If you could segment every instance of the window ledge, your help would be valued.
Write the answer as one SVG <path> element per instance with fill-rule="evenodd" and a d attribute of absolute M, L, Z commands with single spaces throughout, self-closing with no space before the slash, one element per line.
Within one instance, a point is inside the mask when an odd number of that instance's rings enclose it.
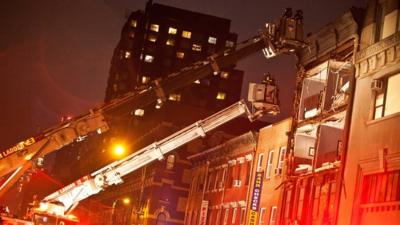
<path fill-rule="evenodd" d="M 368 120 L 366 124 L 367 126 L 376 124 L 381 122 L 384 121 L 388 120 L 393 118 L 400 117 L 400 112 L 399 112 L 386 116 L 382 117 L 382 118 L 370 120 L 369 121 Z"/>

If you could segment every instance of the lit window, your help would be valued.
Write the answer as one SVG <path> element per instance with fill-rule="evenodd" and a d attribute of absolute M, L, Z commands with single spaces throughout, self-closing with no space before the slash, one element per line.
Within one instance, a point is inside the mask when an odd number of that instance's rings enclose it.
<path fill-rule="evenodd" d="M 376 95 L 375 100 L 375 106 L 374 119 L 378 119 L 382 117 L 383 117 L 384 107 L 384 93 L 380 93 Z"/>
<path fill-rule="evenodd" d="M 143 84 L 146 84 L 150 82 L 150 77 L 146 76 L 142 76 L 141 80 Z"/>
<path fill-rule="evenodd" d="M 223 225 L 227 225 L 229 213 L 229 210 L 231 209 L 227 208 L 226 208 L 224 213 L 223 224 Z"/>
<path fill-rule="evenodd" d="M 181 99 L 181 95 L 179 94 L 170 94 L 168 99 L 171 101 L 180 101 Z"/>
<path fill-rule="evenodd" d="M 134 115 L 136 116 L 143 117 L 144 115 L 144 110 L 142 109 L 137 109 L 134 111 Z"/>
<path fill-rule="evenodd" d="M 220 78 L 228 79 L 229 77 L 229 73 L 224 71 L 222 71 L 220 76 L 222 77 Z"/>
<path fill-rule="evenodd" d="M 260 211 L 259 220 L 258 225 L 263 225 L 264 223 L 265 211 L 267 210 L 265 208 L 261 208 Z"/>
<path fill-rule="evenodd" d="M 192 50 L 195 51 L 201 51 L 202 50 L 202 46 L 198 44 L 193 44 L 192 46 Z"/>
<path fill-rule="evenodd" d="M 383 88 L 383 90 L 379 92 L 375 95 L 374 114 L 374 119 L 378 119 L 382 117 L 400 112 L 400 92 L 398 91 L 400 88 L 400 74 L 396 74 L 387 78 L 384 83 L 386 83 Z"/>
<path fill-rule="evenodd" d="M 182 31 L 182 36 L 183 38 L 187 38 L 190 39 L 191 38 L 191 34 L 193 34 L 189 31 Z"/>
<path fill-rule="evenodd" d="M 168 32 L 168 34 L 173 34 L 174 36 L 177 32 L 177 29 L 173 27 L 169 27 Z"/>
<path fill-rule="evenodd" d="M 196 84 L 200 84 L 201 83 L 200 80 L 195 80 L 194 83 Z"/>
<path fill-rule="evenodd" d="M 150 26 L 150 30 L 156 32 L 160 31 L 159 30 L 159 25 L 157 24 L 151 24 Z"/>
<path fill-rule="evenodd" d="M 167 39 L 166 44 L 166 45 L 173 46 L 175 45 L 175 40 L 173 39 Z"/>
<path fill-rule="evenodd" d="M 174 166 L 175 160 L 175 155 L 170 155 L 167 157 L 166 164 L 166 169 L 168 170 L 172 170 Z"/>
<path fill-rule="evenodd" d="M 271 209 L 269 224 L 270 225 L 276 225 L 277 215 L 277 206 L 272 206 Z"/>
<path fill-rule="evenodd" d="M 148 41 L 153 42 L 153 43 L 157 41 L 157 36 L 155 35 L 149 35 L 148 37 Z"/>
<path fill-rule="evenodd" d="M 133 27 L 137 27 L 137 20 L 131 20 L 130 24 L 132 28 Z"/>
<path fill-rule="evenodd" d="M 268 157 L 267 165 L 266 170 L 266 179 L 270 179 L 271 177 L 272 166 L 273 160 L 274 151 L 270 151 Z"/>
<path fill-rule="evenodd" d="M 217 38 L 215 37 L 210 36 L 208 39 L 208 43 L 212 44 L 216 44 L 217 40 Z"/>
<path fill-rule="evenodd" d="M 124 57 L 127 59 L 131 57 L 131 52 L 129 51 L 125 51 Z"/>
<path fill-rule="evenodd" d="M 145 55 L 144 60 L 145 62 L 152 63 L 154 61 L 154 57 L 150 55 Z"/>
<path fill-rule="evenodd" d="M 262 153 L 260 153 L 258 158 L 257 167 L 257 172 L 261 172 L 262 170 L 262 166 L 264 154 Z"/>
<path fill-rule="evenodd" d="M 240 225 L 244 225 L 245 223 L 245 218 L 246 208 L 244 207 L 241 208 L 240 217 Z"/>
<path fill-rule="evenodd" d="M 218 92 L 217 97 L 216 95 L 216 99 L 220 100 L 224 100 L 226 96 L 226 93 L 222 92 Z"/>
<path fill-rule="evenodd" d="M 281 147 L 280 149 L 278 161 L 277 168 L 275 174 L 276 175 L 280 175 L 282 174 L 283 166 L 285 158 L 286 152 L 286 147 Z"/>
<path fill-rule="evenodd" d="M 235 224 L 237 215 L 236 216 L 237 212 L 237 207 L 235 207 L 234 209 L 233 207 L 232 218 L 231 224 Z"/>
<path fill-rule="evenodd" d="M 398 19 L 398 10 L 394 10 L 390 12 L 387 13 L 385 9 L 384 9 L 383 19 L 382 30 L 382 34 L 381 38 L 383 39 L 390 36 L 396 32 Z M 384 8 L 386 8 L 385 5 Z"/>
<path fill-rule="evenodd" d="M 183 59 L 185 54 L 183 53 L 185 52 L 177 52 L 176 55 L 177 58 L 182 59 Z"/>
<path fill-rule="evenodd" d="M 234 42 L 232 41 L 228 41 L 230 40 L 226 41 L 226 42 L 225 46 L 229 48 L 235 47 L 234 46 Z"/>

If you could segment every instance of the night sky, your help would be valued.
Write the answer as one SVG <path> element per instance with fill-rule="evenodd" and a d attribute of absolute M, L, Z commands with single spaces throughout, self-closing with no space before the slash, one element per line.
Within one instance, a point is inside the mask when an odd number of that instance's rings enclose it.
<path fill-rule="evenodd" d="M 0 1 L 0 108 L 0 148 L 3 149 L 56 123 L 64 115 L 79 115 L 103 101 L 112 53 L 119 39 L 122 26 L 129 12 L 144 8 L 146 0 L 13 0 L 11 1 Z M 352 6 L 363 6 L 364 0 L 255 0 L 251 1 L 229 0 L 160 0 L 155 2 L 189 10 L 214 15 L 232 20 L 231 31 L 238 33 L 240 41 L 256 34 L 258 30 L 264 27 L 264 23 L 279 18 L 286 6 L 295 9 L 303 9 L 306 33 L 314 31 L 336 18 Z M 281 107 L 282 113 L 279 118 L 288 117 L 291 113 L 291 103 L 293 94 L 295 62 L 294 57 L 286 56 L 267 61 L 263 58 L 261 52 L 238 63 L 237 68 L 246 71 L 242 94 L 244 98 L 248 81 L 259 81 L 265 72 L 270 72 L 277 78 L 280 89 Z"/>

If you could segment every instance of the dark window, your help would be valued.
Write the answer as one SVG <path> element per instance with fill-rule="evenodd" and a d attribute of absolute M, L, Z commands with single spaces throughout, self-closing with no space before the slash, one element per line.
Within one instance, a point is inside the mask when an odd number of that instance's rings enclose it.
<path fill-rule="evenodd" d="M 383 27 L 384 15 L 384 7 L 382 3 L 377 3 L 377 5 L 375 15 L 375 24 L 376 22 L 375 31 L 375 42 L 377 42 L 381 40 L 382 36 Z"/>

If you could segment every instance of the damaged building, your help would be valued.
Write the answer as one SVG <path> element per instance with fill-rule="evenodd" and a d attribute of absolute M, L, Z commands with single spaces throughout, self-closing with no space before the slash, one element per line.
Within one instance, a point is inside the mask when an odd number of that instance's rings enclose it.
<path fill-rule="evenodd" d="M 299 53 L 299 68 L 297 76 L 297 89 L 295 97 L 293 122 L 289 142 L 289 150 L 287 172 L 287 178 L 283 186 L 284 192 L 281 202 L 282 207 L 279 218 L 280 224 L 332 224 L 336 221 L 339 193 L 336 188 L 340 180 L 343 151 L 346 141 L 348 122 L 347 118 L 351 108 L 350 99 L 354 75 L 353 57 L 357 43 L 358 23 L 360 11 L 356 9 L 351 9 L 338 18 L 315 33 L 307 37 L 306 42 L 310 45 Z"/>

